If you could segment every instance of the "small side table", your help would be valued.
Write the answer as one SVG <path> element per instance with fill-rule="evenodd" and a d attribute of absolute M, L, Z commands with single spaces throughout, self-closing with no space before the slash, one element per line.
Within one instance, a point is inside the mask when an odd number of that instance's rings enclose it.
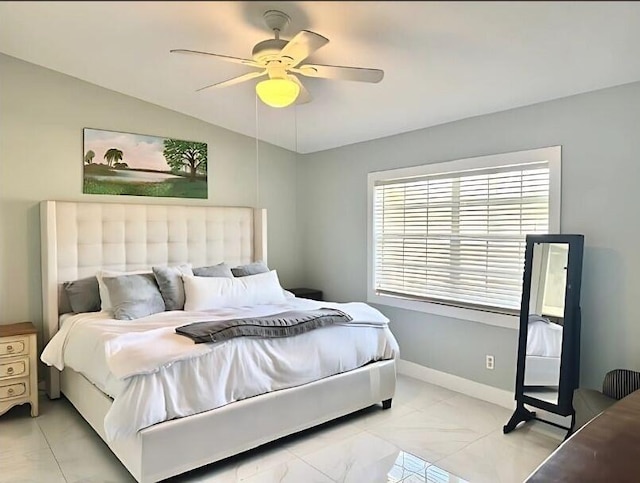
<path fill-rule="evenodd" d="M 31 321 L 6 325 L 0 325 L 0 415 L 3 414 L 15 405 L 30 403 L 31 407 L 31 417 L 38 416 L 37 357 L 37 332 Z"/>
<path fill-rule="evenodd" d="M 321 301 L 323 300 L 323 292 L 319 290 L 306 288 L 293 288 L 288 290 L 298 297 Z"/>

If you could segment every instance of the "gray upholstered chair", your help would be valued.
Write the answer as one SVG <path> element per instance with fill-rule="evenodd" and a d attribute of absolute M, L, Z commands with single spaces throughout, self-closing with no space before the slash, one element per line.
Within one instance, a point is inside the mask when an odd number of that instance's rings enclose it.
<path fill-rule="evenodd" d="M 573 400 L 573 405 L 575 412 L 575 422 L 572 433 L 576 431 L 618 400 L 639 389 L 640 389 L 640 372 L 633 371 L 625 369 L 616 369 L 607 373 L 604 379 L 602 392 L 593 389 L 579 388 L 574 391 Z"/>

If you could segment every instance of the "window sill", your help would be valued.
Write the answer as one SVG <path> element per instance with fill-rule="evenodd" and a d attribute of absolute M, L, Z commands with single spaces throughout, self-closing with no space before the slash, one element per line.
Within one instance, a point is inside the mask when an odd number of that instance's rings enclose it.
<path fill-rule="evenodd" d="M 515 315 L 511 315 L 495 313 L 465 308 L 408 299 L 386 295 L 379 295 L 368 293 L 367 302 L 389 306 L 431 314 L 463 320 L 477 322 L 489 325 L 517 330 L 519 327 L 519 317 Z"/>

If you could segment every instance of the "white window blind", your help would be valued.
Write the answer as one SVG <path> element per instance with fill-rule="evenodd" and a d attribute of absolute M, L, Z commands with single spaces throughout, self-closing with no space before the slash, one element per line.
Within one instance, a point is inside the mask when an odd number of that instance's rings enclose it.
<path fill-rule="evenodd" d="M 376 180 L 373 187 L 374 287 L 376 294 L 397 296 L 458 306 L 510 313 L 519 310 L 524 262 L 525 233 L 549 233 L 549 163 L 545 161 L 399 179 Z"/>

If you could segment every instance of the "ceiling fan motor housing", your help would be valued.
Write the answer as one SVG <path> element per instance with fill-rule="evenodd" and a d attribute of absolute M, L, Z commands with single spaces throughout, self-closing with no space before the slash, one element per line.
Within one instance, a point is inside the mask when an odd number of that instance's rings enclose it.
<path fill-rule="evenodd" d="M 275 38 L 262 41 L 255 45 L 252 51 L 252 56 L 255 61 L 266 66 L 269 62 L 278 61 L 282 64 L 286 64 L 287 58 L 283 58 L 280 54 L 281 50 L 287 45 L 288 41 L 280 39 L 280 34 L 286 29 L 290 22 L 290 17 L 286 14 L 277 10 L 268 10 L 263 14 L 263 18 L 267 27 L 274 32 Z"/>
<path fill-rule="evenodd" d="M 287 40 L 279 39 L 270 39 L 257 43 L 252 50 L 252 57 L 257 62 L 266 65 L 269 61 L 278 60 L 282 60 L 280 53 L 283 48 L 288 42 Z"/>

